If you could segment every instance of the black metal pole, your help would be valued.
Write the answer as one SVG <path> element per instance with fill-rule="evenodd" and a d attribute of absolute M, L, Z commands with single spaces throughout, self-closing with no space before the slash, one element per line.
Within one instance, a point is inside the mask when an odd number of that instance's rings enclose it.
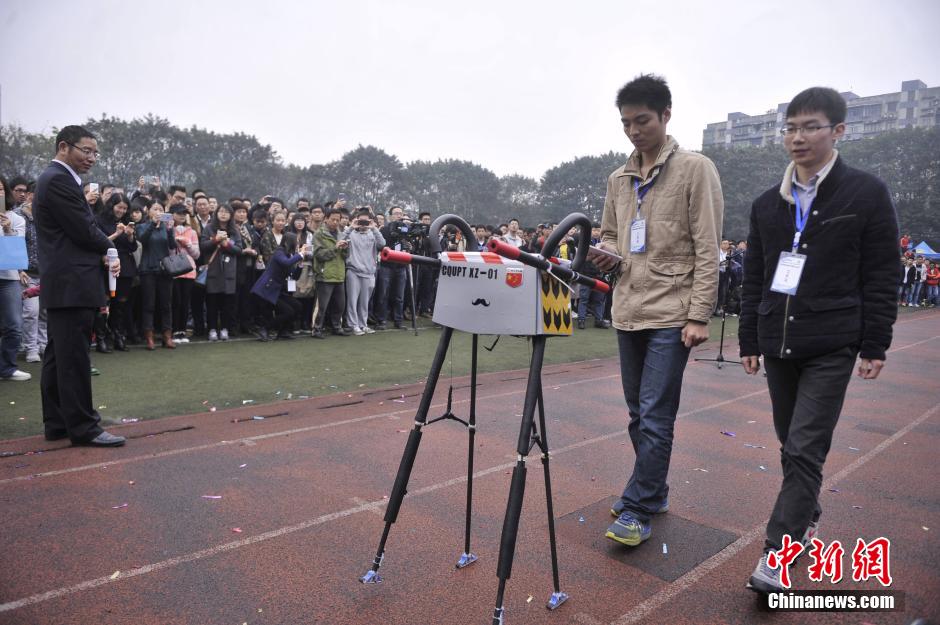
<path fill-rule="evenodd" d="M 378 571 L 384 559 L 385 546 L 392 524 L 396 521 L 401 504 L 407 492 L 407 486 L 416 457 L 422 435 L 421 428 L 426 422 L 428 412 L 453 333 L 453 328 L 445 327 L 440 339 L 416 414 L 414 428 L 410 433 L 398 470 L 384 518 L 385 526 L 371 569 L 358 579 L 363 583 L 380 583 L 382 579 Z"/>
<path fill-rule="evenodd" d="M 557 608 L 568 599 L 568 595 L 560 591 L 556 536 L 554 519 L 553 502 L 550 473 L 550 457 L 547 436 L 543 395 L 540 381 L 538 393 L 538 402 L 540 447 L 542 451 L 542 461 L 544 473 L 550 547 L 553 582 L 553 592 L 547 604 L 548 609 L 553 610 Z"/>
<path fill-rule="evenodd" d="M 475 449 L 474 445 L 475 437 L 475 415 L 477 372 L 478 342 L 478 335 L 473 333 L 472 338 L 471 371 L 470 402 L 468 422 L 469 437 L 468 446 L 468 472 L 466 500 L 465 537 L 464 551 L 455 568 L 464 568 L 477 560 L 477 556 L 472 553 L 470 547 L 473 481 L 474 459 Z"/>
<path fill-rule="evenodd" d="M 511 577 L 511 573 L 518 530 L 524 496 L 526 473 L 525 459 L 529 452 L 533 431 L 534 417 L 540 385 L 546 338 L 543 334 L 532 338 L 533 346 L 521 425 L 517 447 L 517 462 L 513 470 L 509 495 L 501 535 L 499 557 L 497 568 L 499 583 L 493 621 L 494 625 L 502 624 L 503 606 L 503 597 L 507 580 Z"/>

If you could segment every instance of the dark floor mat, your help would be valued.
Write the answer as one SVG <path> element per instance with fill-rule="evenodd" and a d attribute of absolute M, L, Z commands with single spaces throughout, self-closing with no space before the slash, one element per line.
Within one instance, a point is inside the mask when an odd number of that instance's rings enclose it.
<path fill-rule="evenodd" d="M 683 518 L 672 512 L 654 516 L 652 537 L 637 547 L 631 548 L 620 545 L 604 537 L 605 530 L 613 520 L 610 509 L 617 497 L 609 497 L 559 518 L 556 523 L 560 542 L 570 545 L 576 544 L 587 549 L 603 552 L 609 557 L 666 581 L 673 581 L 681 576 L 737 539 L 736 534 L 702 525 Z"/>

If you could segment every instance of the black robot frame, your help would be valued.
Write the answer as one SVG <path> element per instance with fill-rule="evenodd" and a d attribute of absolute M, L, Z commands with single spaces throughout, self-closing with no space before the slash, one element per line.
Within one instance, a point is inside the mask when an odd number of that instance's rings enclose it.
<path fill-rule="evenodd" d="M 541 376 L 547 335 L 539 334 L 532 337 L 532 349 L 521 424 L 516 448 L 517 460 L 512 472 L 509 495 L 501 534 L 497 572 L 499 580 L 492 625 L 503 625 L 506 583 L 510 579 L 524 496 L 527 470 L 526 461 L 533 449 L 539 448 L 544 477 L 553 581 L 553 591 L 546 605 L 549 610 L 558 609 L 569 597 L 560 587 L 550 470 L 550 459 Z M 407 489 L 423 433 L 422 428 L 443 420 L 457 421 L 468 429 L 468 446 L 466 504 L 463 552 L 456 563 L 456 569 L 465 568 L 478 559 L 471 549 L 471 534 L 477 377 L 478 335 L 472 334 L 471 373 L 469 415 L 465 421 L 452 413 L 453 387 L 448 390 L 447 409 L 441 416 L 428 420 L 431 404 L 455 329 L 444 326 L 415 417 L 414 428 L 410 431 L 384 516 L 385 524 L 371 568 L 359 580 L 365 584 L 376 584 L 382 581 L 379 570 L 384 560 L 386 545 L 392 526 L 396 521 Z M 511 257 L 551 273 L 566 282 L 597 286 L 599 282 L 576 273 L 585 259 L 590 242 L 591 222 L 584 214 L 574 213 L 563 220 L 545 242 L 541 256 L 519 252 L 512 253 Z M 546 260 L 572 227 L 580 228 L 580 245 L 570 268 L 550 263 Z M 438 233 L 446 225 L 453 225 L 459 228 L 467 241 L 468 251 L 479 251 L 474 234 L 468 224 L 457 215 L 441 215 L 431 226 L 431 235 Z M 437 258 L 397 254 L 399 258 L 409 257 L 406 262 L 441 266 Z M 430 243 L 433 251 L 440 252 L 439 240 L 433 235 Z M 382 258 L 393 259 L 396 255 L 384 249 Z M 502 252 L 497 244 L 490 249 Z"/>

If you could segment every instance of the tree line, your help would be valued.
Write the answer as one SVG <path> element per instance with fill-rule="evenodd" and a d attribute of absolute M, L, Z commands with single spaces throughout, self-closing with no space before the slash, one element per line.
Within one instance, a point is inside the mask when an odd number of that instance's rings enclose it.
<path fill-rule="evenodd" d="M 609 173 L 624 163 L 628 154 L 621 152 L 579 157 L 547 170 L 540 180 L 516 174 L 500 177 L 480 164 L 456 159 L 403 163 L 395 156 L 375 146 L 356 146 L 334 162 L 305 166 L 285 163 L 270 145 L 262 145 L 254 136 L 242 133 L 221 134 L 196 127 L 181 128 L 156 115 L 127 120 L 106 116 L 90 120 L 84 125 L 99 137 L 100 160 L 92 174 L 96 181 L 114 183 L 131 189 L 141 175 L 158 175 L 164 183 L 202 188 L 224 200 L 231 196 L 257 198 L 270 193 L 288 201 L 303 197 L 323 201 L 344 191 L 354 204 L 369 204 L 381 210 L 392 204 L 435 214 L 453 212 L 473 223 L 496 224 L 517 216 L 524 225 L 557 220 L 576 210 L 599 222 Z M 917 238 L 940 240 L 936 214 L 940 201 L 940 128 L 901 130 L 838 146 L 848 164 L 873 172 L 888 183 L 898 210 L 902 229 Z M 746 237 L 750 205 L 760 193 L 779 182 L 789 159 L 780 145 L 760 147 L 711 148 L 703 152 L 714 161 L 720 173 L 725 200 L 724 236 L 738 239 Z M 35 179 L 51 157 L 55 134 L 31 133 L 16 125 L 0 127 L 0 172 L 9 177 L 20 175 Z"/>

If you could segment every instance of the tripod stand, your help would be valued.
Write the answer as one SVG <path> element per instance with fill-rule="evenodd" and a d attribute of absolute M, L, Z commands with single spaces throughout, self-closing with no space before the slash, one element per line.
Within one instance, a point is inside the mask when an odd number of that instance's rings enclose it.
<path fill-rule="evenodd" d="M 718 369 L 722 369 L 724 363 L 741 364 L 741 361 L 726 359 L 723 355 L 723 347 L 728 306 L 731 293 L 733 289 L 733 278 L 731 266 L 731 261 L 739 254 L 735 253 L 730 255 L 726 260 L 728 264 L 726 271 L 728 284 L 723 299 L 721 313 L 721 322 L 719 351 L 715 358 L 695 358 L 694 361 L 699 362 L 715 362 Z"/>

